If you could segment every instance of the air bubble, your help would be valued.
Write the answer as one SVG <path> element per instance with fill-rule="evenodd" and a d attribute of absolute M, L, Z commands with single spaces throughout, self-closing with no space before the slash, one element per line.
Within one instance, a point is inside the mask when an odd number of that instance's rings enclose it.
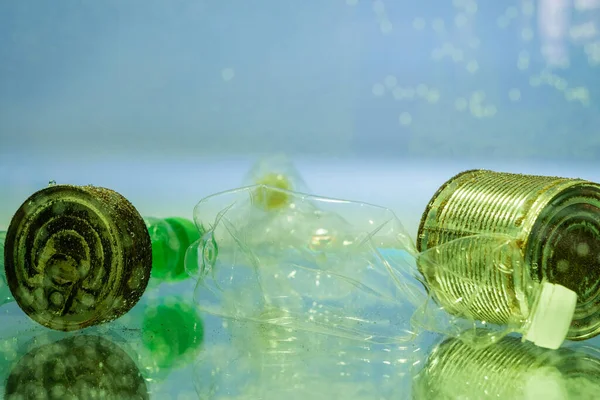
<path fill-rule="evenodd" d="M 95 297 L 87 292 L 80 297 L 80 303 L 87 307 L 91 307 L 94 305 L 95 301 Z"/>
<path fill-rule="evenodd" d="M 396 77 L 392 75 L 389 75 L 385 77 L 384 82 L 385 86 L 391 89 L 397 85 L 397 79 Z"/>
<path fill-rule="evenodd" d="M 530 76 L 529 82 L 530 86 L 534 87 L 538 87 L 540 86 L 542 82 L 540 77 L 538 76 L 532 76 L 531 78 Z"/>
<path fill-rule="evenodd" d="M 413 21 L 413 25 L 414 29 L 418 30 L 422 30 L 424 29 L 426 24 L 424 19 L 420 18 L 415 18 Z"/>
<path fill-rule="evenodd" d="M 417 94 L 421 97 L 425 97 L 429 91 L 429 89 L 427 85 L 423 84 L 419 84 L 416 89 Z"/>
<path fill-rule="evenodd" d="M 563 259 L 557 262 L 557 269 L 561 272 L 566 272 L 569 268 L 569 263 L 568 261 Z"/>
<path fill-rule="evenodd" d="M 438 102 L 441 96 L 440 95 L 439 91 L 433 89 L 429 91 L 429 92 L 427 95 L 427 101 L 433 104 Z"/>
<path fill-rule="evenodd" d="M 478 103 L 480 103 L 484 101 L 485 99 L 485 94 L 483 91 L 479 90 L 474 92 L 471 95 L 471 102 Z"/>
<path fill-rule="evenodd" d="M 372 91 L 373 95 L 378 97 L 383 96 L 385 92 L 385 88 L 383 84 L 378 83 L 374 85 L 373 84 Z"/>
<path fill-rule="evenodd" d="M 474 73 L 478 71 L 479 67 L 479 65 L 477 61 L 473 60 L 469 62 L 468 63 L 466 68 L 469 73 Z"/>
<path fill-rule="evenodd" d="M 459 111 L 464 111 L 467 109 L 468 105 L 468 101 L 464 98 L 460 97 L 455 100 L 455 108 Z"/>
<path fill-rule="evenodd" d="M 374 12 L 379 16 L 383 16 L 385 13 L 385 4 L 380 0 L 375 0 L 373 3 L 372 7 Z"/>
<path fill-rule="evenodd" d="M 469 47 L 473 48 L 471 49 L 475 49 L 479 48 L 480 44 L 481 44 L 481 40 L 478 38 L 471 38 L 469 41 Z"/>
<path fill-rule="evenodd" d="M 64 302 L 64 296 L 59 292 L 53 292 L 50 296 L 50 301 L 53 305 L 57 306 L 61 306 Z"/>
<path fill-rule="evenodd" d="M 221 71 L 221 74 L 223 81 L 227 82 L 232 80 L 235 76 L 235 72 L 233 68 L 226 68 Z"/>
<path fill-rule="evenodd" d="M 443 20 L 441 18 L 437 18 L 433 20 L 432 25 L 434 31 L 438 33 L 442 33 L 443 32 L 445 28 L 445 24 Z"/>
<path fill-rule="evenodd" d="M 529 55 L 528 53 L 523 51 L 519 55 L 519 57 L 517 63 L 517 68 L 520 70 L 525 70 L 530 67 L 529 66 Z"/>
<path fill-rule="evenodd" d="M 473 15 L 474 14 L 478 11 L 478 6 L 476 2 L 475 1 L 471 1 L 465 5 L 465 11 L 469 14 Z"/>
<path fill-rule="evenodd" d="M 468 21 L 468 17 L 464 14 L 462 13 L 460 13 L 456 15 L 454 21 L 456 27 L 461 28 L 467 25 Z"/>
<path fill-rule="evenodd" d="M 380 24 L 380 31 L 384 34 L 389 34 L 393 29 L 393 25 L 388 19 L 384 19 Z"/>
<path fill-rule="evenodd" d="M 463 61 L 463 57 L 464 55 L 463 51 L 459 49 L 455 49 L 452 53 L 452 55 L 451 55 L 454 62 L 458 62 Z"/>
<path fill-rule="evenodd" d="M 588 255 L 590 251 L 590 248 L 588 243 L 582 242 L 583 243 L 579 243 L 576 247 L 576 251 L 578 256 L 583 257 Z"/>
<path fill-rule="evenodd" d="M 506 9 L 505 14 L 508 18 L 513 19 L 517 17 L 518 15 L 518 9 L 514 6 L 510 6 Z"/>
<path fill-rule="evenodd" d="M 405 126 L 410 125 L 412 121 L 412 117 L 409 113 L 405 112 L 404 112 L 399 115 L 399 120 L 400 124 Z"/>
<path fill-rule="evenodd" d="M 533 16 L 535 8 L 534 5 L 533 1 L 525 1 L 522 5 L 521 10 L 522 14 L 529 17 Z"/>
<path fill-rule="evenodd" d="M 497 112 L 497 108 L 493 105 L 489 105 L 485 107 L 483 112 L 486 117 L 491 117 L 495 116 Z"/>
<path fill-rule="evenodd" d="M 502 29 L 507 28 L 509 24 L 510 21 L 509 20 L 506 16 L 503 15 L 498 17 L 496 22 L 498 27 Z"/>
<path fill-rule="evenodd" d="M 524 28 L 521 32 L 521 36 L 524 41 L 531 41 L 533 38 L 533 30 L 530 28 Z"/>
<path fill-rule="evenodd" d="M 442 49 L 436 48 L 432 50 L 431 55 L 432 59 L 436 61 L 441 61 L 439 60 L 443 59 L 444 53 Z"/>

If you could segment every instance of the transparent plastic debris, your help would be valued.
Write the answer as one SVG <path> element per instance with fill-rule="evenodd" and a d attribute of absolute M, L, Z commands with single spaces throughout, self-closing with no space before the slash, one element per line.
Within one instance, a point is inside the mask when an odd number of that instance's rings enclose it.
<path fill-rule="evenodd" d="M 199 399 L 215 400 L 232 399 L 292 400 L 299 399 L 328 400 L 334 398 L 353 400 L 394 399 L 406 399 L 410 389 L 412 377 L 411 366 L 417 356 L 423 359 L 425 355 L 416 343 L 386 345 L 369 343 L 293 329 L 277 325 L 229 319 L 224 325 L 225 331 L 219 331 L 220 342 L 206 347 L 195 363 L 194 378 Z"/>
<path fill-rule="evenodd" d="M 392 343 L 409 340 L 413 335 L 408 322 L 412 311 L 411 303 L 423 298 L 423 288 L 410 273 L 414 270 L 413 245 L 398 220 L 390 210 L 370 205 L 315 197 L 262 185 L 257 185 L 214 195 L 203 200 L 196 206 L 194 215 L 197 226 L 207 228 L 202 238 L 188 249 L 186 261 L 190 273 L 199 278 L 194 299 L 203 311 L 222 316 L 276 324 L 349 338 L 381 343 Z M 260 193 L 265 191 L 286 197 L 290 200 L 286 207 L 275 210 L 265 206 L 264 198 Z M 398 251 L 381 251 L 387 248 Z"/>
<path fill-rule="evenodd" d="M 187 272 L 198 279 L 194 299 L 199 308 L 205 312 L 227 318 L 272 324 L 372 343 L 385 344 L 408 342 L 421 330 L 430 330 L 485 346 L 497 341 L 510 332 L 528 333 L 535 316 L 546 310 L 539 300 L 543 289 L 554 288 L 546 282 L 537 283 L 522 276 L 522 269 L 517 267 L 523 262 L 518 248 L 509 237 L 497 235 L 482 235 L 458 239 L 420 254 L 392 210 L 369 204 L 315 196 L 264 185 L 254 185 L 212 195 L 200 201 L 193 212 L 196 226 L 204 232 L 203 236 L 187 250 L 186 259 Z M 475 320 L 473 311 L 489 296 L 499 296 L 512 307 L 511 313 L 486 320 Z M 436 285 L 436 277 L 453 276 L 460 284 L 471 286 L 468 296 L 456 297 L 444 284 Z M 453 266 L 462 265 L 462 258 L 486 257 L 486 268 L 474 275 Z M 558 323 L 557 334 L 550 338 L 528 337 L 541 345 L 563 343 L 560 333 L 571 320 L 566 314 Z M 273 209 L 264 193 L 287 199 L 285 206 Z M 481 327 L 492 333 L 483 336 L 475 334 Z"/>
<path fill-rule="evenodd" d="M 529 400 L 544 399 L 548 400 L 595 399 L 600 391 L 600 349 L 575 343 L 556 350 L 543 349 L 528 342 L 524 342 L 513 336 L 507 336 L 491 346 L 484 348 L 475 348 L 466 343 L 455 338 L 449 338 L 434 348 L 421 370 L 414 377 L 412 390 L 414 400 L 437 399 L 444 400 L 457 399 L 472 400 L 487 399 L 502 399 Z"/>

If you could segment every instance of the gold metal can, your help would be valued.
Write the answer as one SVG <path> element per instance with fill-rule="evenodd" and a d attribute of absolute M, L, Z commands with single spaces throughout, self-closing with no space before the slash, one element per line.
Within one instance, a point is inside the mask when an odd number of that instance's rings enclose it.
<path fill-rule="evenodd" d="M 515 267 L 534 282 L 540 282 L 545 278 L 548 282 L 562 285 L 574 291 L 578 296 L 576 310 L 566 339 L 581 340 L 593 337 L 600 333 L 600 185 L 585 180 L 495 172 L 487 170 L 469 170 L 456 175 L 439 188 L 426 208 L 420 223 L 417 241 L 417 249 L 422 252 L 456 239 L 474 235 L 496 234 L 505 235 L 513 239 L 520 250 L 524 263 Z M 491 281 L 497 283 L 493 293 L 487 293 L 486 301 L 475 305 L 473 313 L 476 318 L 499 323 L 506 322 L 512 312 L 509 300 L 514 289 L 498 272 L 498 276 L 491 277 Z M 444 280 L 440 285 L 453 293 L 454 298 L 460 297 L 465 287 L 456 276 L 440 274 L 435 278 Z M 468 265 L 454 266 L 475 280 L 485 266 L 472 259 Z M 431 274 L 424 274 L 427 281 L 432 279 Z M 481 247 L 480 253 L 484 254 L 488 251 Z M 486 257 L 479 257 L 481 263 L 485 262 Z M 452 304 L 442 304 L 450 310 Z"/>

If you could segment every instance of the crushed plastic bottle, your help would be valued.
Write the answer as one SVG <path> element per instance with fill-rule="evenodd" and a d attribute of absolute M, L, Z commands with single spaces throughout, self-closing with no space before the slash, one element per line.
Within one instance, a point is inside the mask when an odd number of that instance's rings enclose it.
<path fill-rule="evenodd" d="M 391 211 L 375 206 L 313 197 L 262 185 L 258 185 L 213 195 L 196 205 L 194 216 L 197 227 L 206 227 L 206 232 L 200 240 L 189 248 L 186 260 L 189 272 L 199 278 L 195 300 L 204 311 L 223 316 L 277 324 L 350 338 L 385 343 L 404 341 L 413 336 L 397 299 L 409 296 L 415 297 L 422 289 L 410 274 L 412 243 Z M 291 199 L 287 207 L 275 210 L 265 207 L 264 198 L 258 194 L 263 190 L 268 190 Z M 386 253 L 376 250 L 383 247 L 394 248 L 399 251 Z M 329 212 L 327 205 L 339 212 Z"/>
<path fill-rule="evenodd" d="M 308 195 L 266 185 L 254 185 L 212 195 L 200 201 L 194 211 L 195 224 L 206 233 L 186 251 L 186 269 L 198 279 L 194 300 L 203 311 L 224 317 L 278 325 L 378 344 L 410 341 L 419 329 L 432 330 L 488 346 L 510 332 L 518 332 L 542 346 L 554 347 L 562 342 L 570 320 L 568 306 L 549 337 L 544 336 L 549 319 L 544 313 L 559 303 L 571 304 L 573 299 L 568 296 L 557 299 L 547 295 L 554 293 L 555 285 L 520 280 L 509 301 L 514 310 L 504 324 L 474 320 L 472 311 L 479 300 L 481 291 L 491 292 L 498 287 L 497 272 L 516 277 L 521 256 L 513 242 L 505 236 L 483 235 L 458 239 L 420 254 L 392 210 L 370 204 Z M 426 274 L 433 269 L 465 279 L 465 284 L 473 287 L 470 295 L 459 300 L 450 314 L 443 309 L 437 297 L 446 295 L 444 287 L 427 286 L 420 271 Z M 476 282 L 466 270 L 454 269 L 457 257 L 487 257 L 488 271 L 482 271 Z M 288 199 L 286 206 L 275 209 L 269 207 L 269 200 L 260 194 L 266 191 Z M 472 334 L 480 328 L 492 329 L 493 334 L 482 337 Z M 464 333 L 465 326 L 472 328 Z"/>
<path fill-rule="evenodd" d="M 538 399 L 559 400 L 595 399 L 600 391 L 600 350 L 591 346 L 571 345 L 554 351 L 540 348 L 528 342 L 523 342 L 514 337 L 505 337 L 494 345 L 483 349 L 478 349 L 454 338 L 449 338 L 434 348 L 427 360 L 413 380 L 413 400 L 436 399 L 442 400 L 461 399 L 468 400 L 497 399 L 533 400 Z"/>

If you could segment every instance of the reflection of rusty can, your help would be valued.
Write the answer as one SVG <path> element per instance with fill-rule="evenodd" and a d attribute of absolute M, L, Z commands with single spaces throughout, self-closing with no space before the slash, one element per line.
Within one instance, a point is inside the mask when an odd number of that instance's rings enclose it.
<path fill-rule="evenodd" d="M 525 261 L 524 265 L 515 267 L 522 269 L 521 273 L 536 282 L 546 278 L 549 282 L 562 285 L 576 292 L 578 296 L 576 310 L 566 339 L 581 340 L 598 335 L 600 331 L 600 185 L 579 179 L 575 179 L 502 173 L 484 170 L 470 170 L 459 174 L 445 183 L 435 194 L 424 212 L 419 228 L 417 247 L 420 252 L 449 242 L 454 239 L 481 234 L 500 234 L 509 236 L 515 240 Z M 507 293 L 515 289 L 498 284 L 496 291 L 474 316 L 485 320 L 486 315 L 497 314 L 510 315 L 510 305 L 504 299 L 512 297 Z M 447 280 L 440 285 L 451 288 L 460 295 L 463 286 L 459 279 L 449 274 L 441 273 L 434 278 Z M 479 272 L 488 266 L 470 262 L 467 273 L 476 281 Z M 431 274 L 424 274 L 430 284 Z M 455 257 L 462 260 L 467 258 Z"/>

